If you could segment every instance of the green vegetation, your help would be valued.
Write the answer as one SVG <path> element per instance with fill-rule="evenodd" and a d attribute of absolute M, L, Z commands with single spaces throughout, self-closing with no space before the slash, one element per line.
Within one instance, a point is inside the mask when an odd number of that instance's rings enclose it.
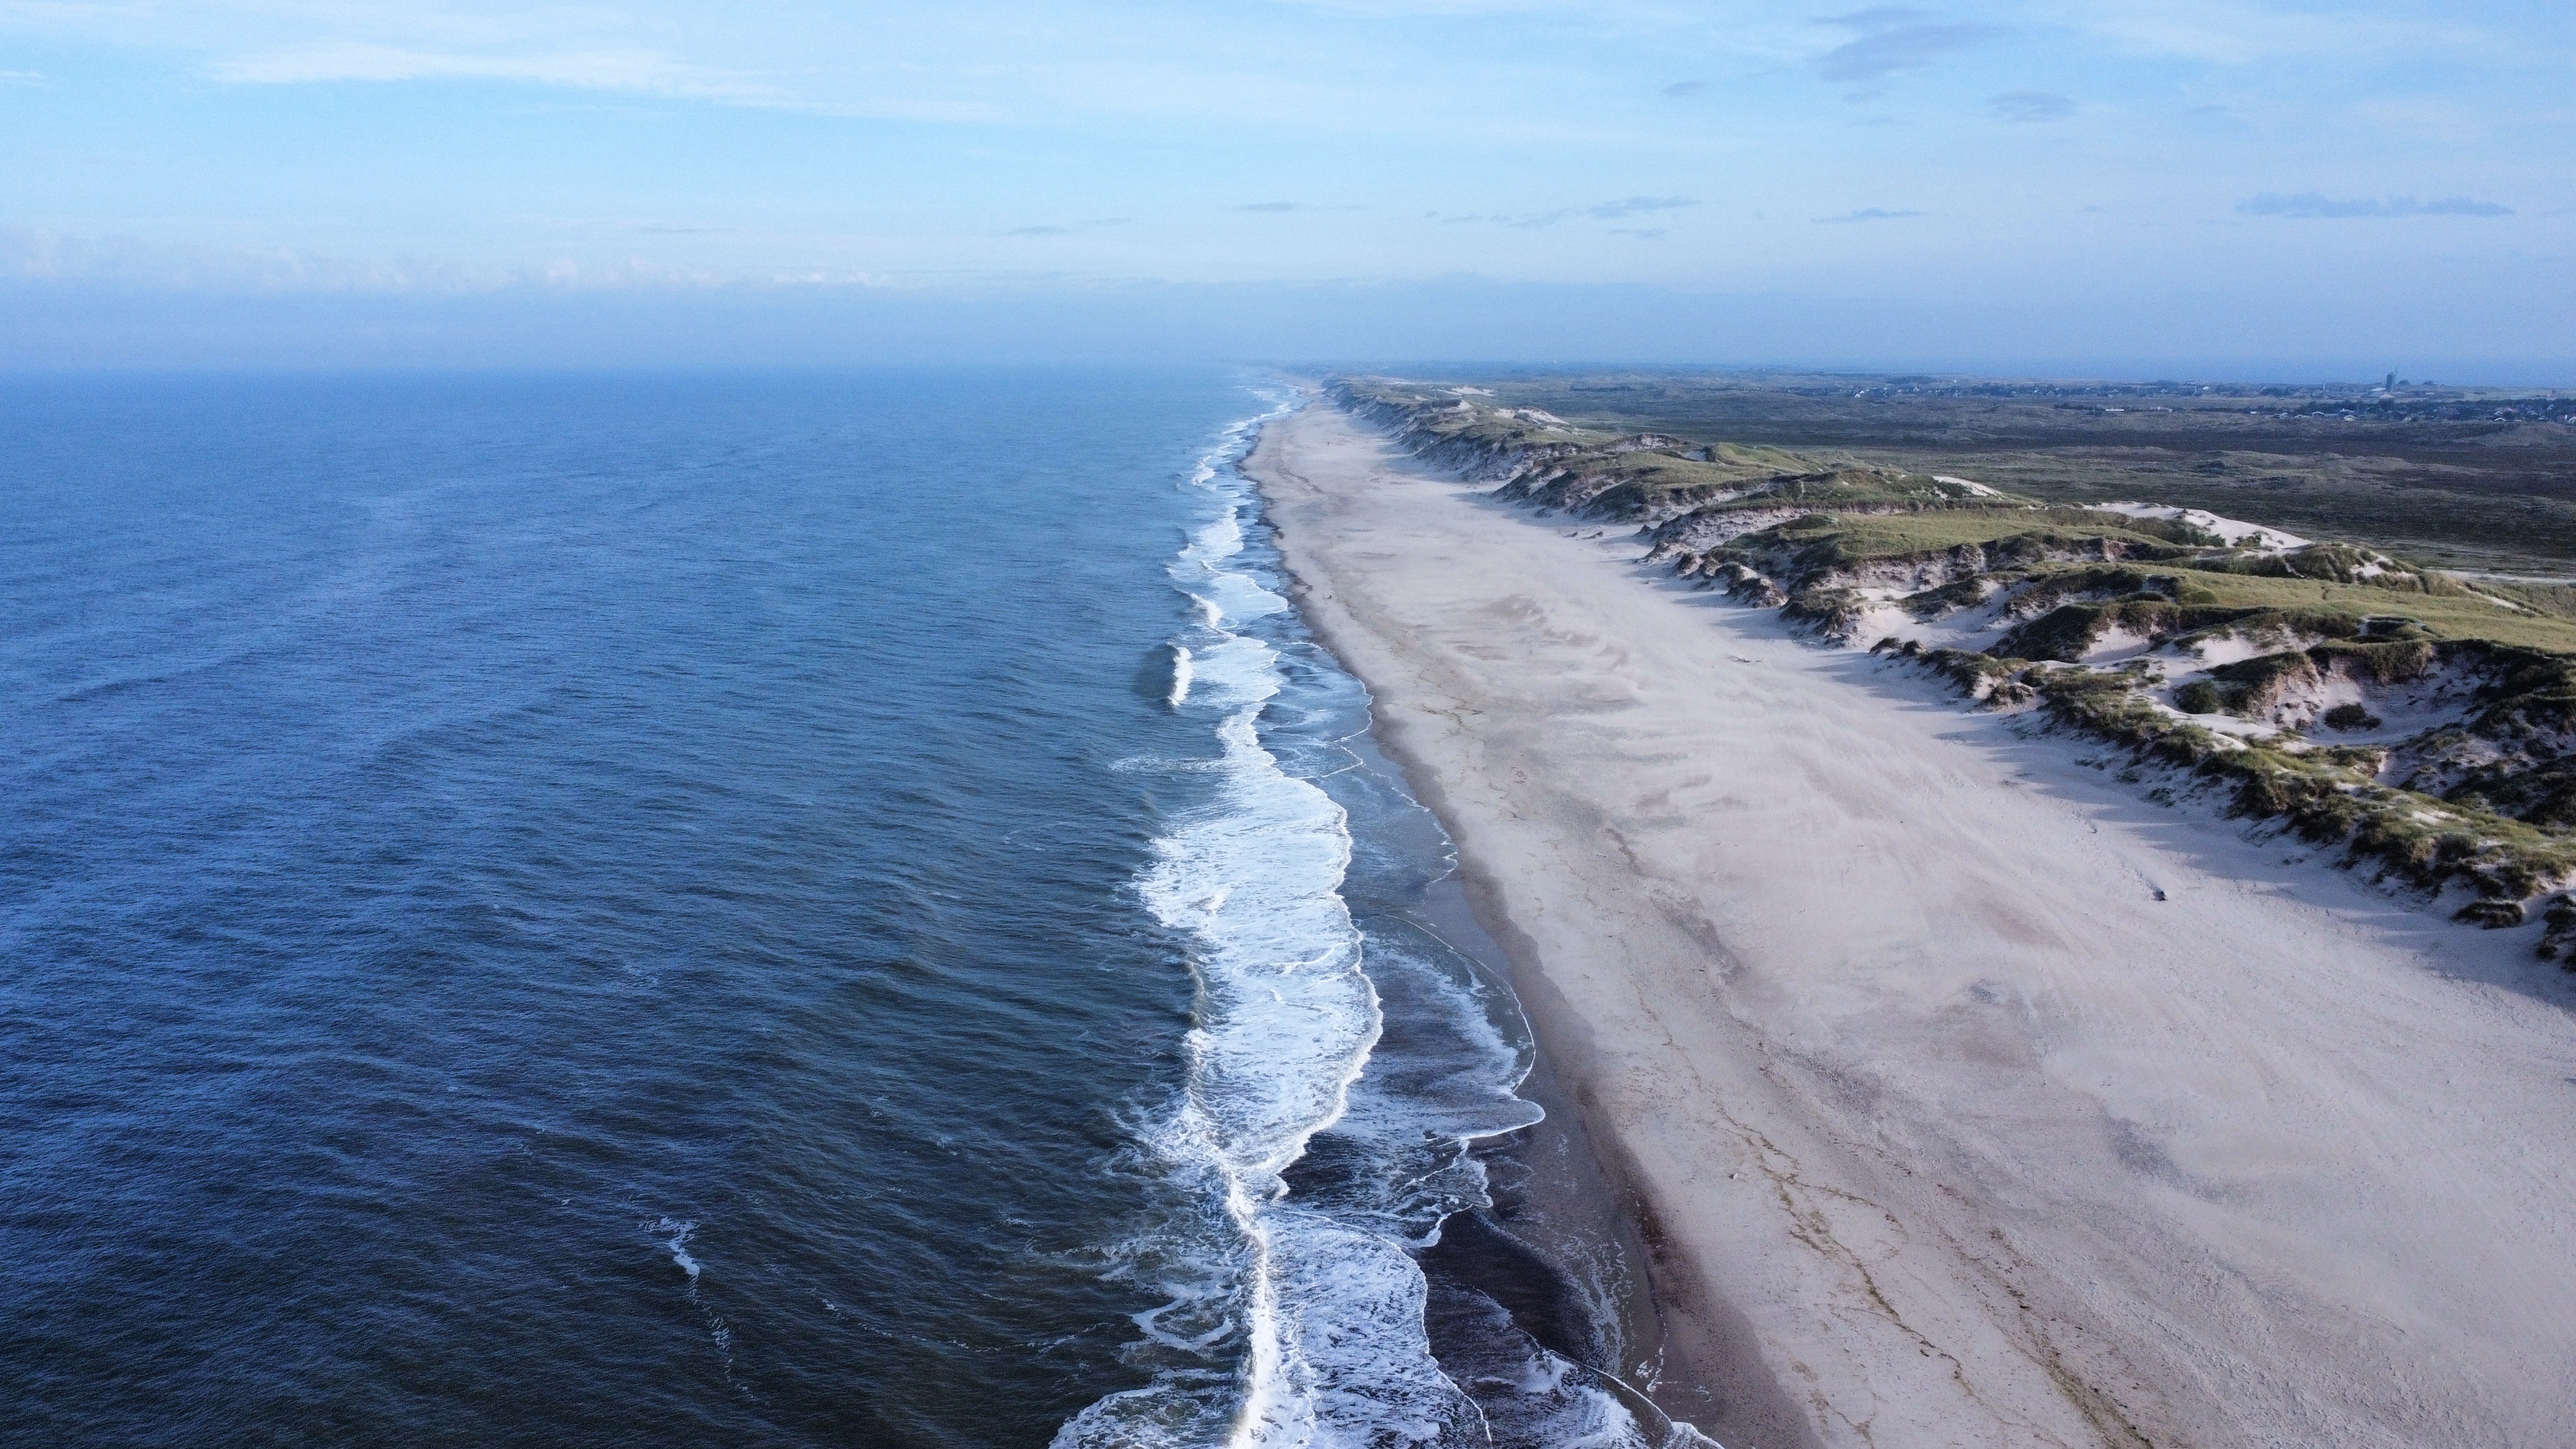
<path fill-rule="evenodd" d="M 1998 556 L 2039 558 L 2090 551 L 2103 539 L 2116 540 L 2150 559 L 2175 556 L 2182 552 L 2113 521 L 2116 515 L 2087 515 L 2080 511 L 1988 507 L 1971 510 L 1914 512 L 1889 516 L 1810 514 L 1750 536 L 1797 550 L 1821 567 L 1848 567 L 1872 561 L 1921 558 L 1971 544 L 2005 544 Z"/>
<path fill-rule="evenodd" d="M 2346 584 L 2212 572 L 2203 566 L 2186 575 L 2179 603 L 2278 614 L 2289 625 L 2322 634 L 2358 633 L 2373 619 L 2396 618 L 2415 624 L 2436 638 L 2484 639 L 2542 649 L 2576 651 L 2576 620 L 2503 607 L 2446 577 L 2434 576 L 2435 587 L 2408 587 L 2374 581 Z"/>
<path fill-rule="evenodd" d="M 2063 596 L 2076 598 L 2014 631 L 1999 647 L 2035 659 L 2074 661 L 2108 628 L 2118 626 L 2151 639 L 2189 645 L 2220 633 L 2281 640 L 2411 637 L 2495 642 L 2545 650 L 2576 651 L 2576 619 L 2516 611 L 2453 585 L 2448 591 L 2409 588 L 2375 581 L 2347 586 L 2221 573 L 2214 578 L 2202 560 L 2181 559 L 2175 567 L 2149 574 L 2140 570 L 2062 567 L 1991 582 L 2020 584 L 2025 613 Z M 1907 605 L 1932 612 L 1939 601 L 1907 599 Z"/>
<path fill-rule="evenodd" d="M 1772 562 L 1787 584 L 1803 587 L 1831 574 L 1856 572 L 1872 566 L 1975 559 L 1979 572 L 2081 557 L 2174 557 L 2182 551 L 2119 525 L 2098 525 L 2088 528 L 2062 517 L 2077 511 L 1982 508 L 1975 510 L 1913 512 L 1895 515 L 1808 514 L 1745 535 L 1724 546 L 1725 556 Z"/>
<path fill-rule="evenodd" d="M 2493 808 L 2490 797 L 2472 789 L 2445 801 L 2378 781 L 2387 751 L 2361 747 L 2288 748 L 2245 740 L 2178 718 L 2143 698 L 2139 673 L 2057 666 L 1952 650 L 1910 651 L 1981 699 L 2000 704 L 2034 700 L 2065 724 L 2131 749 L 2141 761 L 2165 765 L 2232 786 L 2232 810 L 2243 816 L 2281 819 L 2299 836 L 2318 845 L 2344 844 L 2349 864 L 2369 864 L 2429 891 L 2459 879 L 2474 885 L 2482 898 L 2462 917 L 2492 924 L 2521 924 L 2522 900 L 2576 879 L 2576 833 L 2553 828 L 2553 819 L 2516 819 Z M 2510 921 L 2497 907 L 2511 905 Z"/>
<path fill-rule="evenodd" d="M 2244 495 L 2214 492 L 2227 467 L 2199 466 L 2203 487 L 2174 491 L 2154 449 L 2129 448 L 2120 467 L 2101 449 L 2055 476 L 1985 468 L 1971 484 L 1939 452 L 1815 448 L 1854 413 L 1835 388 L 1528 379 L 1453 386 L 1378 380 L 1337 383 L 1343 402 L 1391 426 L 1416 450 L 1497 479 L 1505 496 L 1649 529 L 1653 559 L 1844 642 L 1885 630 L 1874 646 L 1929 665 L 1988 707 L 2026 707 L 2225 791 L 2233 810 L 2345 848 L 2347 861 L 2430 890 L 2466 882 L 2479 896 L 2461 917 L 2489 926 L 2522 924 L 2530 897 L 2576 884 L 2576 586 L 2452 575 L 2384 552 L 2397 531 L 2357 529 L 2324 543 L 2233 546 L 2195 522 L 2072 505 L 2108 497 L 2236 508 Z M 1958 392 L 1914 412 L 1956 422 L 1986 406 L 1989 426 L 2082 435 L 2092 425 L 2032 416 L 2037 404 L 2007 388 L 2001 402 Z M 2156 406 L 2174 418 L 2126 430 L 2249 429 L 2203 390 Z M 2546 912 L 2545 956 L 2576 945 L 2576 899 L 2560 895 Z M 2293 511 L 2245 507 L 2260 523 L 2322 533 L 2319 498 Z M 1775 429 L 1715 437 L 1698 422 L 1767 409 Z M 2576 446 L 2569 447 L 2567 557 L 2576 564 Z M 2275 424 L 2332 431 L 2336 420 L 2274 407 Z M 2410 512 L 2411 536 L 2455 536 Z M 2413 733 L 2385 739 L 2392 715 Z"/>
<path fill-rule="evenodd" d="M 1477 403 L 1549 412 L 1589 436 L 1660 435 L 1688 444 L 1756 440 L 1828 462 L 1916 474 L 1964 476 L 2037 501 L 2067 505 L 2136 498 L 2254 520 L 2312 537 L 2343 539 L 2443 566 L 2576 579 L 2576 393 L 2424 388 L 2389 394 L 2365 385 L 2245 385 L 2204 381 L 2129 383 L 1740 371 L 1633 370 L 1590 374 L 1524 372 L 1379 384 L 1422 397 L 1462 383 L 1486 390 Z"/>

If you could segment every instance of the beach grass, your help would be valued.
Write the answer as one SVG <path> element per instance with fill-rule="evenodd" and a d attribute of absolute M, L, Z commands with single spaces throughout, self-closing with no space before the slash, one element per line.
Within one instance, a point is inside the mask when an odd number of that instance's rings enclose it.
<path fill-rule="evenodd" d="M 2070 506 L 2067 486 L 2010 491 L 1982 482 L 1756 441 L 1616 431 L 1595 402 L 1578 427 L 1551 409 L 1482 401 L 1480 395 L 1377 381 L 1344 392 L 1412 442 L 1503 471 L 1505 496 L 1654 527 L 1655 557 L 1841 642 L 1896 623 L 1986 630 L 1983 647 L 1902 645 L 1990 706 L 2037 705 L 2065 724 L 2171 766 L 2227 781 L 2238 813 L 2283 821 L 2306 839 L 2346 841 L 2349 857 L 2428 889 L 2466 880 L 2485 903 L 2481 924 L 2502 923 L 2505 902 L 2576 883 L 2576 587 L 2467 578 L 2408 563 L 2362 540 L 2225 542 L 2226 521 Z M 2348 692 L 2388 692 L 2448 667 L 2484 680 L 2450 720 L 2397 750 L 2311 742 L 2302 728 L 2378 719 Z M 2147 490 L 2120 486 L 2095 492 L 2135 501 Z"/>

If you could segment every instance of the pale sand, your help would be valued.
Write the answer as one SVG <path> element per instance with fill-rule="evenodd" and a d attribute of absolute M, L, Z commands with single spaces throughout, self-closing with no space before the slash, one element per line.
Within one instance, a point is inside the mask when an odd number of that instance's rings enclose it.
<path fill-rule="evenodd" d="M 1662 1397 L 1736 1449 L 1780 1445 L 2576 1446 L 2576 1003 L 2560 970 L 2529 960 L 2531 933 L 2469 931 L 2205 812 L 2160 807 L 2073 761 L 2081 745 L 2024 737 L 1895 664 L 1803 643 L 1768 615 L 1655 580 L 1634 540 L 1515 509 L 1413 464 L 1380 436 L 1321 403 L 1269 429 L 1254 459 L 1310 620 L 1375 693 L 1379 735 L 1448 824 L 1558 1071 L 1661 1237 L 1658 1285 L 1691 1369 Z"/>

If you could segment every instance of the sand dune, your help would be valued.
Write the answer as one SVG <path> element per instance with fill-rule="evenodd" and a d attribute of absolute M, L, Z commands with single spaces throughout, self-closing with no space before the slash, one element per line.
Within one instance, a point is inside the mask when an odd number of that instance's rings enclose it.
<path fill-rule="evenodd" d="M 2074 761 L 2085 746 L 2023 735 L 1891 663 L 1804 643 L 1765 615 L 1654 579 L 1630 539 L 1528 514 L 1423 469 L 1345 415 L 1321 403 L 1270 429 L 1255 457 L 1311 620 L 1376 694 L 1379 734 L 1453 832 L 1556 1067 L 1647 1209 L 1679 1363 L 1661 1397 L 1735 1449 L 1781 1445 L 2576 1445 L 2576 995 L 2521 934 L 2467 931 L 2206 814 L 2157 806 Z"/>

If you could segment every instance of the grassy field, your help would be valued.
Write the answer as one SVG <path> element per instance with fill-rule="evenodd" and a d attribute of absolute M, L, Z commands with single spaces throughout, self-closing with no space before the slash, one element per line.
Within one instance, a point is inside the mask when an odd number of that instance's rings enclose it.
<path fill-rule="evenodd" d="M 1803 473 L 1820 470 L 1821 465 L 1782 450 L 1728 447 L 1722 456 L 1703 459 L 1680 457 L 1660 452 L 1636 451 L 1590 460 L 1589 467 L 1636 490 L 1644 497 L 1722 490 L 1749 485 L 1784 472 Z"/>
<path fill-rule="evenodd" d="M 1738 539 L 1731 547 L 1750 556 L 1770 550 L 1795 553 L 1795 575 L 1781 581 L 1793 590 L 1824 574 L 1881 561 L 1933 556 L 1964 545 L 2027 541 L 2033 554 L 2048 550 L 2062 557 L 2098 540 L 2117 540 L 2132 567 L 2169 581 L 2172 600 L 2185 608 L 2260 611 L 2291 615 L 2414 621 L 2429 637 L 2457 640 L 2484 639 L 2523 647 L 2576 653 L 2576 617 L 2497 602 L 2442 575 L 2395 575 L 2382 582 L 2274 577 L 2193 567 L 2189 549 L 2118 524 L 2125 519 L 2071 509 L 2015 510 L 1988 508 L 1877 515 L 1810 515 Z M 2065 569 L 2028 569 L 2034 580 Z"/>
<path fill-rule="evenodd" d="M 2576 578 L 2576 478 L 2521 471 L 2517 457 L 2494 458 L 2492 468 L 2374 455 L 2189 454 L 2125 449 L 2114 452 L 2079 447 L 2040 452 L 2001 450 L 1931 454 L 1863 448 L 1855 453 L 1865 461 L 1954 472 L 2036 498 L 2069 503 L 2140 499 L 2200 509 L 2313 537 L 2357 540 L 2426 565 L 2557 579 Z"/>
<path fill-rule="evenodd" d="M 2181 604 L 2286 611 L 2328 611 L 2356 617 L 2400 617 L 2416 621 L 2433 637 L 2456 640 L 2485 639 L 2518 646 L 2561 652 L 2576 652 L 2576 620 L 2508 609 L 2469 594 L 2443 595 L 2357 584 L 2179 570 L 2174 575 L 2182 581 L 2178 600 Z"/>
<path fill-rule="evenodd" d="M 1879 515 L 1819 514 L 1780 525 L 1765 533 L 1796 545 L 1829 544 L 1836 557 L 1852 562 L 1909 557 L 2034 534 L 2072 544 L 2091 539 L 2115 539 L 2151 554 L 2170 549 L 2166 541 L 2126 527 L 2116 515 L 2091 514 L 2078 510 L 2036 510 L 1988 505 L 1972 509 L 1943 509 Z"/>
<path fill-rule="evenodd" d="M 2302 535 L 2357 540 L 2423 563 L 2576 581 L 2576 394 L 2484 391 L 2166 382 L 2127 384 L 1925 377 L 1656 371 L 1580 375 L 1516 373 L 1408 381 L 1418 386 L 1471 384 L 1491 391 L 1478 402 L 1548 412 L 1584 436 L 1660 433 L 1693 443 L 1727 442 L 1783 448 L 1824 463 L 1858 463 L 1893 472 L 1959 475 L 2053 504 L 2148 499 L 2280 527 Z"/>

